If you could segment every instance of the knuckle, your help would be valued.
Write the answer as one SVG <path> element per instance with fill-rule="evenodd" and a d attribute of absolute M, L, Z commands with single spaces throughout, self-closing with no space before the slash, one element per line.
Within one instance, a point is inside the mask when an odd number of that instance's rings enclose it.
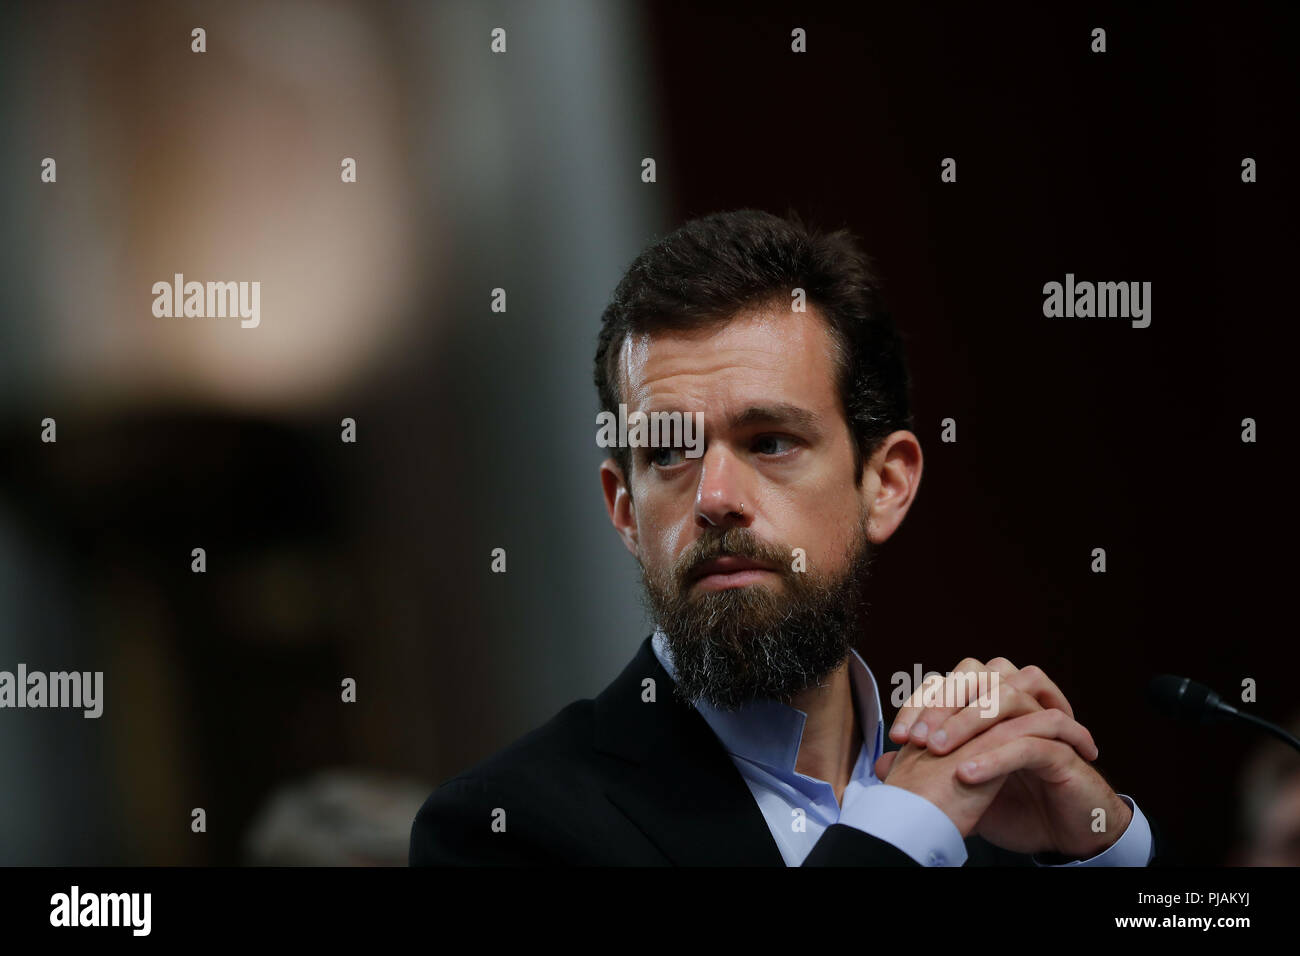
<path fill-rule="evenodd" d="M 1032 691 L 1026 690 L 1021 688 L 1017 688 L 1018 700 L 1023 713 L 1036 713 L 1045 709 Z"/>
<path fill-rule="evenodd" d="M 1014 685 L 1006 684 L 1000 689 L 1002 709 L 1019 713 L 1028 711 L 1027 702 L 1030 697 Z"/>

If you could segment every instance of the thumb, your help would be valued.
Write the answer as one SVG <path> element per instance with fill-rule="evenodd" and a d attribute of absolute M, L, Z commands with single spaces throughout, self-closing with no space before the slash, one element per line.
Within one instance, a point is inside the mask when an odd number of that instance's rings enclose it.
<path fill-rule="evenodd" d="M 897 756 L 899 751 L 887 751 L 876 762 L 874 766 L 874 770 L 876 778 L 883 782 L 888 775 L 893 763 Z"/>

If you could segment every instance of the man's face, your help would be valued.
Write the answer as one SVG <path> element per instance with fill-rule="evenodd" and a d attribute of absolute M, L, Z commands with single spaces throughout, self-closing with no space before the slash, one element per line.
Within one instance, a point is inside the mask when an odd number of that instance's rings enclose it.
<path fill-rule="evenodd" d="M 1284 785 L 1279 788 L 1265 808 L 1257 825 L 1259 832 L 1249 852 L 1247 865 L 1258 866 L 1300 866 L 1300 777 L 1292 775 Z"/>
<path fill-rule="evenodd" d="M 876 513 L 872 510 L 882 488 L 894 484 L 883 451 L 871 461 L 861 484 L 855 483 L 853 438 L 839 402 L 831 332 L 814 310 L 797 314 L 780 302 L 738 313 L 730 321 L 703 329 L 628 338 L 620 356 L 620 376 L 629 411 L 704 413 L 704 455 L 688 459 L 680 449 L 632 448 L 631 496 L 612 463 L 605 463 L 605 491 L 612 518 L 642 567 L 651 609 L 669 639 L 684 696 L 731 708 L 757 697 L 785 698 L 817 682 L 842 662 L 853 640 L 859 591 L 870 559 L 872 540 L 883 541 L 902 518 L 911 491 Z M 920 471 L 918 446 L 911 489 Z"/>

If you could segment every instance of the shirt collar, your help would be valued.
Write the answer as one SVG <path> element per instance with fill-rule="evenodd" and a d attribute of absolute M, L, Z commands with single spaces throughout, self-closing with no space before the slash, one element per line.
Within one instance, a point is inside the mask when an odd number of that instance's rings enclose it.
<path fill-rule="evenodd" d="M 728 753 L 781 773 L 794 774 L 807 713 L 772 699 L 760 699 L 745 705 L 735 711 L 720 710 L 704 700 L 696 701 L 695 707 L 714 731 Z M 880 756 L 883 744 L 883 719 L 876 681 L 865 663 L 855 650 L 850 649 L 850 675 L 853 701 L 865 747 L 870 747 L 868 767 Z M 652 639 L 652 650 L 674 681 L 678 680 L 666 636 L 657 629 Z"/>

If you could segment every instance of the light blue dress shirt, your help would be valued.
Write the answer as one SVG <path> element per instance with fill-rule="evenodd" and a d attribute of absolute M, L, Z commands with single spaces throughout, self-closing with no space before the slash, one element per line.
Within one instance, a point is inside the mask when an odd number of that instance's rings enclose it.
<path fill-rule="evenodd" d="M 701 700 L 696 707 L 722 743 L 750 789 L 788 866 L 800 866 L 828 826 L 837 823 L 852 826 L 900 849 L 922 866 L 961 866 L 968 857 L 962 834 L 948 816 L 926 798 L 878 780 L 873 766 L 883 751 L 884 735 L 883 718 L 875 679 L 856 651 L 851 651 L 850 672 L 854 704 L 864 740 L 840 805 L 829 782 L 798 773 L 795 769 L 807 713 L 773 700 L 757 700 L 736 711 L 722 711 Z M 1066 866 L 1146 866 L 1155 848 L 1149 824 L 1133 800 L 1119 793 L 1134 815 L 1129 825 L 1116 842 L 1093 858 L 1062 864 Z M 678 679 L 664 634 L 656 631 L 651 648 L 673 680 Z"/>

